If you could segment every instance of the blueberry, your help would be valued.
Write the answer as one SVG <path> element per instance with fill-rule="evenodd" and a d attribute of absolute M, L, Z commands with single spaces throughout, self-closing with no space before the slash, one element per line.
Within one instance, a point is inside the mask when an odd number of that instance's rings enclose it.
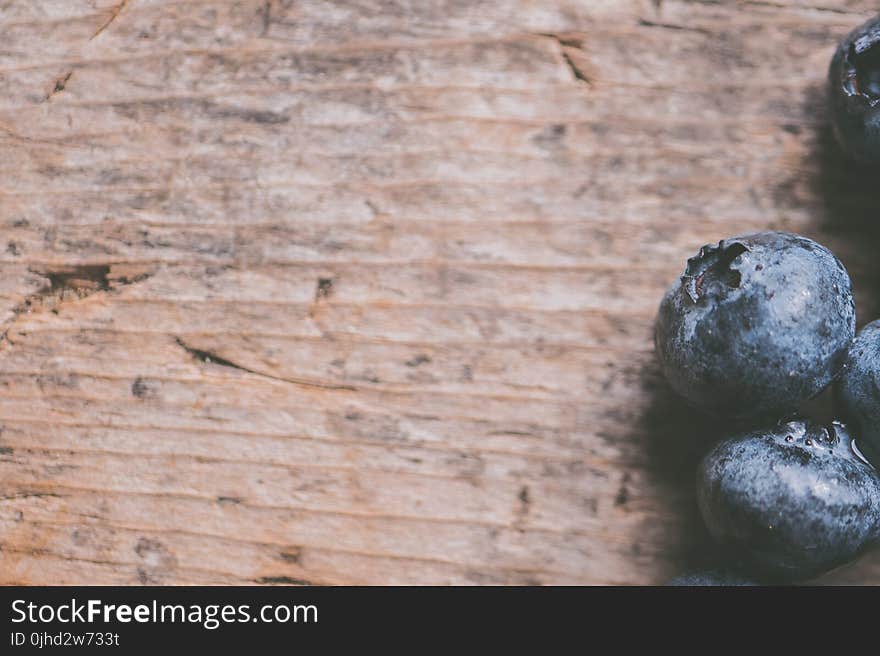
<path fill-rule="evenodd" d="M 829 72 L 830 98 L 832 127 L 839 143 L 848 154 L 859 160 L 876 163 L 880 162 L 880 15 L 861 25 L 844 38 L 838 47 L 832 59 Z"/>
<path fill-rule="evenodd" d="M 835 386 L 835 400 L 836 408 L 840 415 L 849 424 L 858 440 L 858 446 L 862 452 L 875 466 L 880 467 L 880 328 L 880 321 L 875 321 L 863 327 L 851 345 L 840 376 Z"/>
<path fill-rule="evenodd" d="M 711 534 L 723 546 L 739 556 L 755 570 L 779 580 L 799 580 L 813 577 L 853 559 L 865 550 L 880 543 L 880 477 L 875 469 L 859 456 L 845 427 L 837 422 L 827 428 L 815 423 L 793 421 L 768 429 L 758 430 L 721 442 L 704 459 L 698 469 L 697 495 L 700 511 Z"/>
<path fill-rule="evenodd" d="M 671 386 L 693 406 L 717 415 L 740 419 L 766 415 L 776 419 L 793 411 L 802 402 L 821 392 L 837 375 L 855 331 L 855 312 L 849 276 L 840 261 L 826 248 L 807 238 L 783 232 L 760 232 L 720 241 L 717 247 L 706 245 L 689 261 L 683 276 L 666 294 L 660 306 L 655 328 L 655 347 L 661 367 Z"/>
<path fill-rule="evenodd" d="M 763 585 L 754 579 L 746 576 L 736 570 L 713 568 L 690 571 L 669 581 L 668 586 L 689 586 L 693 587 L 700 586 L 730 587 L 739 586 L 758 586 Z"/>

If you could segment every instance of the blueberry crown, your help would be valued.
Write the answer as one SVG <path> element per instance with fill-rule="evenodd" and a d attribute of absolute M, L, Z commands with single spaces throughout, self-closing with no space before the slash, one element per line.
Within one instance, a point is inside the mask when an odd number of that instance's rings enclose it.
<path fill-rule="evenodd" d="M 746 245 L 738 241 L 729 241 L 721 240 L 717 246 L 707 245 L 702 246 L 697 255 L 688 260 L 685 272 L 681 278 L 681 282 L 685 291 L 694 303 L 724 288 L 735 288 L 740 286 L 742 276 L 738 270 L 731 268 L 731 264 L 744 252 L 749 250 Z"/>

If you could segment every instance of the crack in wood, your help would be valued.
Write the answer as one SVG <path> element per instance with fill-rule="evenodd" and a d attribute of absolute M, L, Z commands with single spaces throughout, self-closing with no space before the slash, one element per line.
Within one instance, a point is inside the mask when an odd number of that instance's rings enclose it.
<path fill-rule="evenodd" d="M 302 556 L 302 547 L 292 547 L 279 553 L 279 556 L 283 561 L 299 564 L 301 560 Z"/>
<path fill-rule="evenodd" d="M 53 88 L 46 96 L 44 100 L 47 101 L 51 100 L 55 95 L 65 90 L 67 82 L 72 78 L 73 71 L 69 71 L 67 74 L 57 79 Z"/>
<path fill-rule="evenodd" d="M 556 43 L 563 62 L 569 70 L 573 78 L 577 82 L 582 83 L 589 87 L 593 86 L 592 80 L 582 68 L 577 63 L 568 51 L 573 50 L 583 52 L 583 47 L 581 39 L 573 36 L 567 36 L 555 33 L 539 33 L 538 35 L 548 38 Z"/>
<path fill-rule="evenodd" d="M 657 22 L 641 18 L 638 21 L 638 25 L 644 27 L 649 27 L 666 29 L 680 31 L 691 32 L 706 35 L 712 35 L 711 31 L 704 28 L 661 22 Z"/>
<path fill-rule="evenodd" d="M 61 305 L 72 300 L 81 300 L 99 292 L 110 291 L 115 286 L 125 286 L 138 283 L 151 277 L 153 272 L 144 271 L 130 277 L 121 276 L 116 278 L 111 278 L 111 264 L 84 264 L 48 269 L 28 268 L 29 272 L 42 278 L 46 281 L 39 289 L 25 296 L 23 300 L 11 309 L 12 317 L 5 323 L 5 329 L 0 335 L 0 342 L 10 342 L 9 332 L 20 316 L 33 313 L 47 308 L 56 313 Z"/>
<path fill-rule="evenodd" d="M 123 0 L 115 7 L 114 7 L 109 18 L 99 27 L 89 40 L 93 40 L 100 35 L 103 31 L 107 29 L 111 23 L 115 20 L 128 3 L 128 0 Z"/>
<path fill-rule="evenodd" d="M 562 56 L 565 62 L 575 79 L 584 83 L 588 86 L 592 86 L 592 82 L 591 80 L 573 60 L 571 56 L 563 49 L 562 52 Z"/>
<path fill-rule="evenodd" d="M 175 337 L 175 342 L 194 359 L 207 364 L 212 364 L 237 370 L 257 376 L 281 382 L 307 387 L 332 390 L 357 391 L 356 387 L 350 385 L 326 383 L 302 379 L 277 376 L 249 368 L 222 357 L 211 351 L 196 348 L 189 345 L 179 337 Z"/>
<path fill-rule="evenodd" d="M 22 493 L 7 495 L 0 495 L 0 501 L 6 501 L 22 499 L 35 498 L 39 499 L 46 498 L 62 498 L 64 496 L 56 493 L 42 492 L 22 492 Z"/>

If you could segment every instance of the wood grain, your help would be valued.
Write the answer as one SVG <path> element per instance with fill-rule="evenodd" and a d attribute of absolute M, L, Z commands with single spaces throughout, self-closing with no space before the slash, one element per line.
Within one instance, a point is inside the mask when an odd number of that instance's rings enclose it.
<path fill-rule="evenodd" d="M 861 324 L 878 314 L 877 219 L 871 178 L 843 162 L 828 138 L 823 102 L 825 69 L 836 40 L 875 9 L 867 0 L 689 2 L 684 0 L 510 1 L 112 0 L 16 0 L 0 6 L 0 52 L 0 331 L 0 583 L 630 584 L 663 582 L 711 549 L 693 505 L 693 466 L 718 427 L 690 414 L 667 389 L 652 360 L 651 321 L 662 293 L 699 245 L 758 228 L 789 229 L 815 237 L 838 252 L 853 274 Z M 828 576 L 828 583 L 880 581 L 880 556 Z"/>

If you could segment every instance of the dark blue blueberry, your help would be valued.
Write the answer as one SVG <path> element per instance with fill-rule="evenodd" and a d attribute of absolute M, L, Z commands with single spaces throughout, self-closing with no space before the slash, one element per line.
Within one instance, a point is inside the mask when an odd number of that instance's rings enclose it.
<path fill-rule="evenodd" d="M 858 441 L 858 445 L 862 452 L 875 466 L 880 467 L 880 321 L 875 321 L 862 328 L 850 347 L 849 351 L 839 378 L 835 386 L 835 396 L 836 410 L 851 428 Z"/>
<path fill-rule="evenodd" d="M 750 565 L 751 569 L 778 580 L 796 581 L 811 578 L 854 559 L 865 550 L 880 543 L 880 477 L 875 469 L 859 456 L 845 427 L 836 423 L 827 428 L 814 423 L 796 421 L 752 432 L 721 442 L 705 458 L 698 469 L 697 492 L 699 508 L 710 532 L 719 543 Z"/>
<path fill-rule="evenodd" d="M 880 15 L 861 25 L 844 38 L 833 56 L 829 72 L 831 114 L 832 124 L 836 138 L 844 150 L 855 159 L 876 163 L 880 162 Z"/>
<path fill-rule="evenodd" d="M 771 416 L 774 420 L 795 410 L 802 403 L 822 391 L 836 376 L 855 331 L 855 312 L 849 276 L 840 261 L 826 248 L 807 238 L 783 232 L 761 232 L 720 241 L 717 247 L 706 245 L 688 262 L 683 277 L 664 295 L 655 326 L 655 345 L 660 364 L 671 386 L 693 406 L 714 414 L 735 418 Z"/>
<path fill-rule="evenodd" d="M 722 587 L 747 586 L 758 586 L 763 585 L 754 579 L 746 576 L 737 571 L 729 569 L 712 569 L 695 570 L 670 580 L 667 586 L 678 586 L 703 587 L 707 586 Z"/>

